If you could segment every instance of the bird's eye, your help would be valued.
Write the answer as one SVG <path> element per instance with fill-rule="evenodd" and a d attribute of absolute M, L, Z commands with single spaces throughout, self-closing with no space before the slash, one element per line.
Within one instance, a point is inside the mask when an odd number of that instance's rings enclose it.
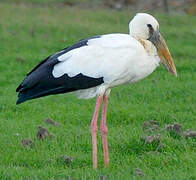
<path fill-rule="evenodd" d="M 153 34 L 154 30 L 151 24 L 147 24 L 147 25 L 149 29 L 149 35 L 151 36 Z"/>
<path fill-rule="evenodd" d="M 153 28 L 151 24 L 147 24 L 148 28 L 152 29 Z"/>

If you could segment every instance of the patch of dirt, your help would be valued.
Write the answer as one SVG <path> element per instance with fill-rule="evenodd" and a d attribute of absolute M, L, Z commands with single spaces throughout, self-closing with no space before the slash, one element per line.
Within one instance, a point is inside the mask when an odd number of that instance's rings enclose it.
<path fill-rule="evenodd" d="M 21 142 L 23 146 L 27 147 L 31 147 L 31 149 L 34 145 L 34 144 L 33 140 L 29 139 L 23 139 Z"/>
<path fill-rule="evenodd" d="M 37 138 L 40 140 L 42 140 L 48 137 L 52 137 L 55 135 L 50 134 L 47 128 L 45 128 L 41 126 L 39 126 L 38 129 Z"/>
<path fill-rule="evenodd" d="M 160 135 L 152 135 L 150 136 L 144 136 L 143 135 L 142 140 L 145 140 L 143 141 L 147 144 L 155 143 L 156 142 L 160 142 Z"/>
<path fill-rule="evenodd" d="M 57 157 L 57 161 L 62 163 L 68 166 L 73 162 L 74 158 L 70 156 L 64 155 L 62 157 L 61 155 L 58 159 Z"/>
<path fill-rule="evenodd" d="M 148 120 L 150 121 L 145 121 L 143 125 L 143 129 L 145 132 L 149 132 L 152 133 L 152 132 L 160 130 L 159 126 L 159 122 L 154 120 Z"/>
<path fill-rule="evenodd" d="M 183 130 L 182 125 L 177 123 L 175 123 L 171 125 L 166 125 L 165 130 L 170 131 L 172 131 L 178 134 L 182 134 Z"/>
<path fill-rule="evenodd" d="M 61 124 L 49 118 L 48 117 L 45 121 L 46 124 L 49 124 L 55 126 L 60 126 Z"/>
<path fill-rule="evenodd" d="M 165 130 L 169 132 L 171 136 L 172 135 L 174 137 L 180 137 L 184 136 L 186 139 L 191 138 L 196 138 L 196 131 L 188 129 L 187 130 L 183 132 L 183 128 L 182 124 L 174 123 L 175 124 L 167 125 L 166 124 Z"/>
<path fill-rule="evenodd" d="M 196 131 L 188 129 L 187 130 L 183 132 L 184 137 L 188 139 L 189 138 L 196 138 Z"/>
<path fill-rule="evenodd" d="M 192 130 L 188 129 L 185 131 L 183 131 L 183 125 L 179 123 L 167 124 L 163 129 L 160 125 L 159 127 L 159 122 L 152 120 L 148 120 L 150 121 L 145 121 L 143 125 L 143 129 L 145 133 L 142 137 L 141 135 L 141 140 L 144 141 L 145 144 L 147 148 L 146 150 L 148 151 L 149 150 L 149 146 L 147 145 L 153 145 L 153 150 L 149 151 L 155 153 L 162 152 L 166 146 L 163 141 L 165 136 L 169 136 L 168 135 L 174 139 L 179 139 L 186 138 L 186 139 L 195 138 L 196 140 L 196 130 Z M 152 148 L 151 146 L 150 148 Z"/>
<path fill-rule="evenodd" d="M 135 168 L 137 169 L 134 169 L 133 174 L 135 176 L 145 177 L 146 175 L 143 171 L 143 170 L 139 168 Z"/>

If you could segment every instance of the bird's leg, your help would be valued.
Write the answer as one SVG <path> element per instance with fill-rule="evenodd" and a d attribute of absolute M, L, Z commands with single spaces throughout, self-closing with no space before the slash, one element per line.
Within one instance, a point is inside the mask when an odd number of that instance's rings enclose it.
<path fill-rule="evenodd" d="M 107 111 L 108 105 L 109 95 L 105 95 L 104 98 L 104 100 L 102 112 L 102 118 L 100 127 L 102 136 L 103 149 L 104 153 L 104 162 L 106 169 L 109 165 L 109 159 L 108 144 L 107 136 L 108 130 L 106 123 L 107 115 Z"/>
<path fill-rule="evenodd" d="M 93 151 L 93 167 L 96 168 L 97 168 L 97 134 L 98 128 L 97 124 L 99 112 L 101 103 L 103 98 L 102 96 L 98 96 L 96 104 L 94 113 L 93 118 L 91 124 L 92 141 Z"/>

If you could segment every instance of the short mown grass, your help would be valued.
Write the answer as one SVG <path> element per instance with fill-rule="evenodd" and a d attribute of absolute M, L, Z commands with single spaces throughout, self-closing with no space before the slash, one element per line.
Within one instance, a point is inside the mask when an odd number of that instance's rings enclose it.
<path fill-rule="evenodd" d="M 70 8 L 66 7 L 50 7 L 21 4 L 0 3 L 0 132 L 0 179 L 66 179 L 70 177 L 74 179 L 99 179 L 102 174 L 107 179 L 139 179 L 143 177 L 133 175 L 135 169 L 139 168 L 146 174 L 145 179 L 196 179 L 196 139 L 175 138 L 167 133 L 163 133 L 161 141 L 164 145 L 161 151 L 156 151 L 156 144 L 147 145 L 140 139 L 145 133 L 142 129 L 143 122 L 151 119 L 158 120 L 162 129 L 167 124 L 177 122 L 182 124 L 184 129 L 196 129 L 196 24 L 195 17 L 184 15 L 173 15 L 153 14 L 160 22 L 161 31 L 166 39 L 176 64 L 179 76 L 177 79 L 170 74 L 161 66 L 149 77 L 135 84 L 114 88 L 111 93 L 108 116 L 110 160 L 110 167 L 104 170 L 104 166 L 101 139 L 99 134 L 99 167 L 97 171 L 92 168 L 92 154 L 90 127 L 90 123 L 94 109 L 95 99 L 87 100 L 79 100 L 72 94 L 51 96 L 35 100 L 16 106 L 17 95 L 14 90 L 23 79 L 26 73 L 32 69 L 38 62 L 53 53 L 81 39 L 94 35 L 118 32 L 128 33 L 128 22 L 135 14 L 127 10 L 118 12 L 111 10 Z M 39 124 L 45 127 L 56 136 L 43 140 L 37 140 L 36 136 Z M 25 148 L 21 143 L 21 139 L 31 138 L 35 143 L 34 148 Z M 56 127 L 43 123 L 48 117 L 60 122 L 61 126 Z M 58 160 L 63 156 L 70 156 L 74 158 L 70 164 L 66 164 L 63 160 Z"/>

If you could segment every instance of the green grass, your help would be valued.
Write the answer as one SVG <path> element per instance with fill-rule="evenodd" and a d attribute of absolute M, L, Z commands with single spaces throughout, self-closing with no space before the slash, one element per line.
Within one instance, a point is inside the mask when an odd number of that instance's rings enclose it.
<path fill-rule="evenodd" d="M 100 5 L 104 3 L 104 1 L 102 0 L 1 0 L 2 2 L 7 3 L 24 4 L 40 6 L 44 5 L 49 6 L 47 5 L 51 6 L 66 5 L 91 5 L 95 6 L 96 5 Z"/>
<path fill-rule="evenodd" d="M 195 48 L 196 40 L 196 24 L 195 17 L 183 15 L 170 15 L 154 14 L 160 22 L 161 30 L 167 42 L 175 61 L 179 76 L 178 78 L 173 77 L 161 66 L 152 75 L 138 83 L 131 85 L 114 88 L 111 94 L 108 117 L 110 160 L 110 169 L 104 169 L 101 139 L 99 134 L 99 170 L 92 169 L 90 122 L 94 108 L 95 100 L 79 100 L 71 94 L 51 96 L 27 102 L 18 106 L 15 105 L 17 97 L 15 90 L 17 86 L 23 79 L 26 73 L 32 69 L 38 62 L 47 56 L 83 38 L 98 34 L 105 34 L 113 32 L 128 33 L 128 23 L 134 13 L 127 11 L 118 12 L 110 10 L 94 10 L 60 7 L 45 7 L 20 5 L 4 3 L 0 3 L 0 52 L 1 56 L 0 63 L 0 179 L 65 179 L 71 176 L 73 180 L 84 179 L 99 179 L 100 175 L 104 175 L 109 179 L 138 179 L 142 177 L 133 177 L 134 168 L 140 168 L 146 175 L 145 179 L 196 179 L 196 140 L 192 139 L 187 140 L 182 137 L 176 138 L 166 133 L 162 133 L 161 140 L 165 147 L 159 152 L 155 152 L 156 144 L 150 145 L 143 144 L 141 137 L 145 134 L 141 128 L 144 121 L 152 119 L 159 121 L 162 128 L 167 124 L 177 122 L 182 124 L 184 129 L 196 129 L 196 52 Z M 36 135 L 39 125 L 46 127 L 55 137 L 41 141 L 36 139 Z M 30 138 L 35 141 L 35 148 L 26 148 L 22 146 L 21 139 Z M 49 117 L 61 123 L 59 128 L 44 124 L 44 120 Z M 68 166 L 59 159 L 62 155 L 72 156 L 75 160 Z"/>

